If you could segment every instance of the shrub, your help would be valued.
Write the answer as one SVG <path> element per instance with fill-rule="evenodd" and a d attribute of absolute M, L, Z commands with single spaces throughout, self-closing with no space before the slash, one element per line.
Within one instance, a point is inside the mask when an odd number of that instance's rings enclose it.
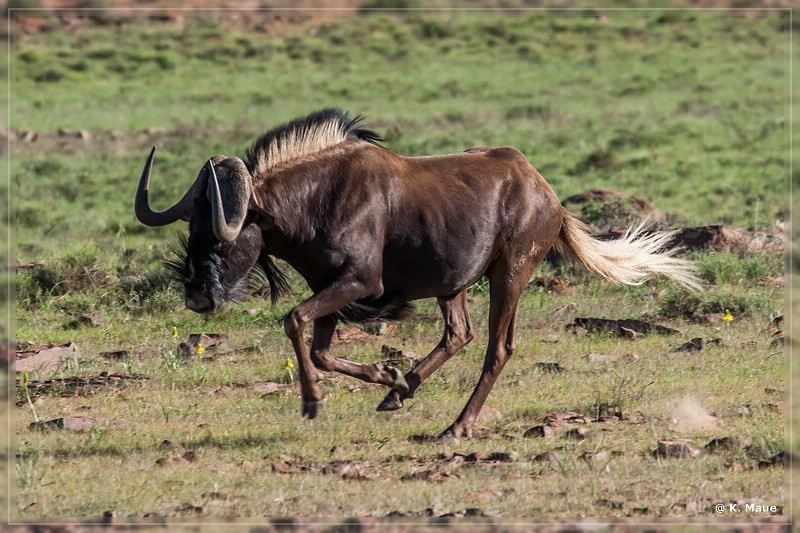
<path fill-rule="evenodd" d="M 681 287 L 670 287 L 659 298 L 657 315 L 666 318 L 680 318 L 693 319 L 705 314 L 730 312 L 735 316 L 761 314 L 769 315 L 780 314 L 779 304 L 769 295 L 741 290 L 733 291 L 725 289 L 721 290 L 709 290 L 702 293 L 693 292 Z"/>
<path fill-rule="evenodd" d="M 100 249 L 94 242 L 89 242 L 69 251 L 62 257 L 49 262 L 20 275 L 18 279 L 17 300 L 21 303 L 32 305 L 40 302 L 47 297 L 94 291 L 100 288 L 107 288 L 112 287 L 116 278 L 100 265 L 98 257 Z"/>
<path fill-rule="evenodd" d="M 742 257 L 733 253 L 703 253 L 695 254 L 693 258 L 699 268 L 699 274 L 702 280 L 710 284 L 717 285 L 729 284 L 734 285 L 755 285 L 765 278 L 778 276 L 783 273 L 785 267 L 783 256 L 765 253 L 757 253 Z"/>
<path fill-rule="evenodd" d="M 637 210 L 634 198 L 616 198 L 607 202 L 590 202 L 584 205 L 581 210 L 581 216 L 584 221 L 601 229 L 615 227 L 628 227 L 638 222 L 642 217 Z"/>

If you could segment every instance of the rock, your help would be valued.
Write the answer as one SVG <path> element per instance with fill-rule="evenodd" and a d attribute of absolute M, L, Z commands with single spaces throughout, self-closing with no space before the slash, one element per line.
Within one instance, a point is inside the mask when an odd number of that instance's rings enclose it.
<path fill-rule="evenodd" d="M 565 368 L 556 362 L 538 362 L 534 364 L 534 368 L 544 373 L 552 373 L 559 374 L 565 371 Z"/>
<path fill-rule="evenodd" d="M 608 452 L 604 451 L 599 451 L 595 452 L 584 452 L 579 458 L 590 464 L 605 463 L 609 461 L 611 456 Z"/>
<path fill-rule="evenodd" d="M 273 382 L 261 382 L 259 383 L 253 383 L 250 387 L 254 392 L 262 396 L 268 396 L 277 395 L 283 393 L 287 389 L 286 385 Z"/>
<path fill-rule="evenodd" d="M 652 453 L 653 457 L 660 458 L 680 458 L 695 457 L 700 455 L 701 451 L 691 446 L 691 440 L 687 440 L 664 440 L 658 441 L 657 447 Z"/>
<path fill-rule="evenodd" d="M 529 286 L 545 288 L 544 289 L 549 292 L 559 294 L 571 294 L 575 291 L 569 284 L 568 282 L 560 278 L 543 277 L 538 276 L 529 282 Z"/>
<path fill-rule="evenodd" d="M 587 423 L 591 421 L 591 419 L 579 413 L 570 411 L 564 412 L 551 412 L 546 414 L 543 418 L 544 422 L 549 425 L 562 425 L 565 423 Z"/>
<path fill-rule="evenodd" d="M 486 461 L 499 462 L 514 462 L 518 460 L 520 456 L 518 452 L 514 451 L 508 452 L 494 452 L 489 454 L 485 459 Z"/>
<path fill-rule="evenodd" d="M 721 339 L 717 338 L 706 340 L 700 337 L 696 337 L 669 352 L 672 353 L 701 351 L 708 345 L 717 345 L 721 344 Z"/>
<path fill-rule="evenodd" d="M 58 369 L 63 365 L 65 361 L 75 359 L 78 355 L 77 345 L 71 342 L 63 345 L 50 347 L 41 350 L 34 355 L 16 360 L 14 366 L 16 372 L 29 372 L 50 373 Z"/>
<path fill-rule="evenodd" d="M 227 342 L 227 335 L 214 333 L 194 333 L 189 335 L 187 342 L 181 343 L 179 347 L 182 355 L 185 357 L 194 356 L 202 347 L 202 351 L 215 351 L 222 347 Z"/>
<path fill-rule="evenodd" d="M 130 351 L 126 350 L 115 350 L 117 351 L 100 352 L 99 354 L 100 356 L 110 360 L 118 360 L 127 358 L 131 355 Z"/>
<path fill-rule="evenodd" d="M 553 450 L 545 452 L 536 455 L 532 457 L 532 461 L 537 462 L 558 462 L 559 456 L 557 452 Z"/>
<path fill-rule="evenodd" d="M 297 468 L 293 464 L 282 460 L 280 460 L 272 464 L 272 471 L 275 473 L 293 473 L 297 471 Z"/>
<path fill-rule="evenodd" d="M 584 440 L 588 438 L 593 438 L 597 436 L 597 432 L 590 429 L 586 427 L 579 427 L 568 430 L 562 437 L 569 439 Z"/>
<path fill-rule="evenodd" d="M 788 466 L 789 463 L 788 458 L 785 457 L 785 453 L 786 452 L 782 451 L 764 461 L 760 461 L 758 464 L 758 468 L 761 469 L 768 468 L 776 466 Z"/>
<path fill-rule="evenodd" d="M 159 445 L 158 449 L 162 451 L 176 451 L 182 454 L 185 450 L 181 445 L 167 439 L 165 439 Z"/>
<path fill-rule="evenodd" d="M 368 333 L 379 336 L 383 335 L 387 335 L 391 333 L 396 329 L 396 325 L 380 320 L 378 321 L 370 322 L 364 326 L 364 330 Z"/>
<path fill-rule="evenodd" d="M 573 323 L 566 325 L 565 329 L 574 331 L 578 328 L 582 328 L 591 333 L 599 333 L 603 332 L 614 333 L 622 337 L 633 338 L 643 335 L 654 333 L 661 335 L 673 335 L 679 333 L 678 331 L 670 328 L 636 319 L 623 319 L 619 320 L 587 317 L 579 317 L 574 319 Z"/>
<path fill-rule="evenodd" d="M 398 363 L 405 362 L 412 363 L 416 362 L 419 357 L 417 353 L 410 351 L 394 348 L 385 344 L 381 348 L 381 353 L 384 358 L 388 360 L 395 361 Z"/>
<path fill-rule="evenodd" d="M 723 418 L 741 416 L 745 416 L 751 414 L 750 408 L 746 406 L 739 406 L 718 410 L 712 414 L 718 418 Z"/>
<path fill-rule="evenodd" d="M 568 314 L 577 312 L 578 308 L 577 304 L 574 302 L 568 302 L 563 304 L 555 309 L 554 312 L 555 314 L 560 316 Z"/>
<path fill-rule="evenodd" d="M 91 430 L 95 425 L 95 419 L 87 417 L 64 417 L 50 420 L 34 422 L 29 425 L 29 429 L 42 431 L 53 430 L 66 430 L 76 432 L 81 432 Z"/>
<path fill-rule="evenodd" d="M 529 438 L 553 438 L 555 434 L 553 428 L 549 425 L 544 424 L 532 427 L 525 431 L 522 437 Z"/>
<path fill-rule="evenodd" d="M 344 327 L 335 331 L 334 340 L 341 342 L 363 341 L 371 338 L 372 336 L 358 328 L 352 327 Z"/>
<path fill-rule="evenodd" d="M 705 446 L 705 450 L 709 452 L 727 451 L 736 450 L 748 447 L 752 444 L 752 438 L 745 436 L 740 437 L 728 437 L 714 438 Z"/>

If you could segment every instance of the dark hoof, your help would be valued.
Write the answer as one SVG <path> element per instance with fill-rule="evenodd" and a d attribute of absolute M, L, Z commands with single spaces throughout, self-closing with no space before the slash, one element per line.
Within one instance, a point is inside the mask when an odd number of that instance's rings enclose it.
<path fill-rule="evenodd" d="M 460 441 L 455 435 L 452 430 L 448 429 L 439 436 L 437 440 L 437 444 L 450 445 L 456 444 Z"/>
<path fill-rule="evenodd" d="M 302 408 L 302 417 L 308 417 L 309 419 L 313 419 L 323 410 L 325 403 L 325 399 L 318 401 L 303 401 Z"/>
<path fill-rule="evenodd" d="M 392 390 L 400 394 L 404 394 L 409 392 L 410 388 L 403 374 L 396 368 L 389 366 L 385 366 L 386 370 L 391 374 L 394 381 L 394 384 L 391 386 Z"/>
<path fill-rule="evenodd" d="M 377 411 L 391 411 L 400 409 L 403 405 L 401 400 L 395 398 L 392 394 L 388 394 L 384 399 L 377 408 Z"/>

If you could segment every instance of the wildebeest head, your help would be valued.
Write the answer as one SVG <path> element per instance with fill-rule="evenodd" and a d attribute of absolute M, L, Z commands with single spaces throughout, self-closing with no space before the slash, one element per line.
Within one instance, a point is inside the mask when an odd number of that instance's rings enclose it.
<path fill-rule="evenodd" d="M 220 311 L 226 303 L 239 300 L 247 294 L 248 274 L 259 259 L 263 245 L 261 229 L 254 219 L 248 219 L 252 189 L 252 178 L 244 162 L 236 157 L 217 156 L 209 160 L 200 171 L 193 185 L 177 203 L 165 211 L 157 212 L 150 207 L 148 197 L 149 185 L 155 146 L 149 156 L 141 176 L 135 199 L 134 209 L 137 219 L 145 225 L 156 227 L 172 223 L 180 219 L 189 221 L 189 235 L 185 245 L 185 258 L 172 264 L 184 285 L 186 306 L 197 313 L 214 313 Z"/>

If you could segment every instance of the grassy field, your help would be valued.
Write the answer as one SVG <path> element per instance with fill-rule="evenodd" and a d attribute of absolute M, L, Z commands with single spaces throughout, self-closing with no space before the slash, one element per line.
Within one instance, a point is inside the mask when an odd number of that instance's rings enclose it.
<path fill-rule="evenodd" d="M 676 226 L 719 224 L 763 232 L 789 216 L 789 18 L 782 12 L 664 11 L 424 13 L 357 13 L 320 24 L 297 12 L 290 25 L 268 12 L 221 14 L 185 13 L 182 21 L 133 20 L 119 26 L 98 21 L 67 26 L 46 16 L 37 31 L 15 32 L 11 54 L 10 161 L 17 263 L 43 262 L 17 275 L 14 339 L 35 345 L 75 342 L 75 356 L 53 376 L 31 374 L 30 381 L 107 373 L 148 378 L 79 390 L 17 386 L 13 395 L 13 510 L 15 518 L 98 517 L 111 510 L 120 518 L 160 516 L 176 519 L 295 516 L 396 516 L 411 522 L 452 514 L 497 521 L 627 517 L 643 521 L 666 517 L 734 521 L 771 516 L 744 508 L 745 504 L 776 505 L 778 519 L 789 514 L 784 465 L 765 466 L 778 452 L 798 449 L 786 433 L 784 398 L 789 381 L 782 348 L 772 344 L 770 323 L 784 312 L 784 257 L 776 253 L 692 252 L 708 290 L 694 295 L 660 280 L 635 288 L 613 287 L 570 266 L 545 266 L 539 274 L 566 282 L 566 292 L 531 285 L 519 306 L 517 352 L 487 401 L 492 408 L 476 438 L 446 448 L 425 438 L 443 431 L 464 405 L 480 371 L 486 337 L 487 287 L 471 289 L 477 338 L 396 413 L 374 412 L 385 391 L 338 375 L 325 376 L 329 402 L 321 420 L 300 420 L 298 392 L 286 364 L 294 358 L 280 319 L 309 293 L 298 277 L 291 277 L 293 293 L 274 307 L 257 296 L 217 317 L 202 317 L 186 311 L 161 262 L 174 244 L 176 229 L 148 230 L 133 220 L 133 189 L 150 145 L 159 145 L 152 196 L 158 208 L 182 195 L 205 160 L 216 153 L 238 155 L 269 127 L 324 106 L 338 106 L 360 115 L 399 153 L 415 155 L 457 151 L 476 145 L 514 145 L 524 152 L 562 198 L 599 186 L 646 197 Z M 358 361 L 380 360 L 383 345 L 425 356 L 442 335 L 436 305 L 420 301 L 413 318 L 380 335 L 359 329 L 334 346 L 336 354 Z M 677 329 L 677 335 L 629 338 L 564 330 L 577 317 L 638 318 Z M 228 336 L 217 350 L 180 355 L 179 343 L 198 332 Z M 90 417 L 93 425 L 85 431 L 37 431 L 30 423 L 61 417 Z M 652 453 L 661 439 L 690 439 L 698 457 L 657 458 Z M 550 412 L 583 415 L 554 425 L 553 437 L 530 436 Z M 701 352 L 680 352 L 675 349 L 696 336 L 710 341 Z M 703 446 L 720 437 L 739 439 L 727 450 L 708 451 Z M 738 503 L 742 513 L 715 513 L 717 503 Z"/>

